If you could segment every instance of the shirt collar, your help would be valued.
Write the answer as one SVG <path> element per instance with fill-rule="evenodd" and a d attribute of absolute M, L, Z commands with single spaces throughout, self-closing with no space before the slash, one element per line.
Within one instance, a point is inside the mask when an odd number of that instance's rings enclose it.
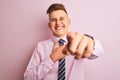
<path fill-rule="evenodd" d="M 59 39 L 61 39 L 65 40 L 65 43 L 69 42 L 68 41 L 66 35 L 62 38 L 56 37 L 57 36 L 52 36 L 52 40 L 55 42 L 58 42 Z"/>

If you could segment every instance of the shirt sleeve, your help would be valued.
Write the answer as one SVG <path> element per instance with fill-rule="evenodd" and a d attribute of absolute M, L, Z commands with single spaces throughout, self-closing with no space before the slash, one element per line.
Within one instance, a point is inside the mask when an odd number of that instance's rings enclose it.
<path fill-rule="evenodd" d="M 94 39 L 95 41 L 95 45 L 94 50 L 92 54 L 88 59 L 95 59 L 103 54 L 104 52 L 103 48 L 99 40 L 98 39 Z"/>
<path fill-rule="evenodd" d="M 49 56 L 44 58 L 43 60 L 42 55 L 44 54 L 40 54 L 42 53 L 37 49 L 39 48 L 36 48 L 35 51 L 34 51 L 30 61 L 24 74 L 24 80 L 42 80 L 49 71 L 53 68 L 55 64 L 54 63 Z"/>

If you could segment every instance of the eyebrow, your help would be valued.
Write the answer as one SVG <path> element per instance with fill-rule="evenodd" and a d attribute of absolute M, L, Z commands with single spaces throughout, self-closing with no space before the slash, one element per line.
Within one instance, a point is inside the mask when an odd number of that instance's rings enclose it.
<path fill-rule="evenodd" d="M 57 19 L 53 17 L 54 18 L 48 18 L 51 19 Z M 64 17 L 59 17 L 62 18 L 66 18 Z"/>

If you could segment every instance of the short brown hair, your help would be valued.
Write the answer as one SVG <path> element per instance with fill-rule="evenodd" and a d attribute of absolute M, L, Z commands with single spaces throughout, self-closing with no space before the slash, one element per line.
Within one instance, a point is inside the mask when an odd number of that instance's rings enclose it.
<path fill-rule="evenodd" d="M 67 15 L 67 12 L 63 4 L 53 3 L 55 4 L 50 5 L 49 8 L 48 8 L 46 13 L 49 14 L 53 11 L 60 10 L 66 11 L 65 12 Z"/>

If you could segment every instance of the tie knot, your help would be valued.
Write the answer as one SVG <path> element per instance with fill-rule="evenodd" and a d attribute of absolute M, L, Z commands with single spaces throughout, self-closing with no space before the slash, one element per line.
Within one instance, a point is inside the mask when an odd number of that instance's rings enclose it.
<path fill-rule="evenodd" d="M 64 45 L 65 40 L 61 39 L 58 41 L 60 46 Z"/>

